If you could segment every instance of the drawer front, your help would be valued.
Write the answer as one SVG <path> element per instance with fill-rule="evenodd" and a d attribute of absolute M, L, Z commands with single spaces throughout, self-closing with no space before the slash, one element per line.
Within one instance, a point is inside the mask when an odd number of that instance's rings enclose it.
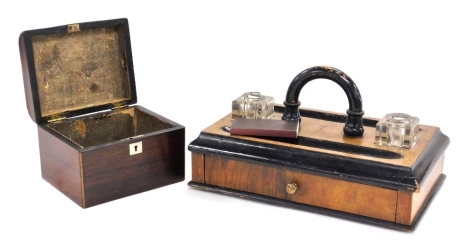
<path fill-rule="evenodd" d="M 319 176 L 294 171 L 233 160 L 228 159 L 216 156 L 211 156 L 205 155 L 205 182 L 208 184 L 273 197 L 350 213 L 395 222 L 397 204 L 397 191 L 393 190 Z M 290 188 L 286 188 L 289 184 Z M 287 189 L 292 193 L 288 193 Z"/>

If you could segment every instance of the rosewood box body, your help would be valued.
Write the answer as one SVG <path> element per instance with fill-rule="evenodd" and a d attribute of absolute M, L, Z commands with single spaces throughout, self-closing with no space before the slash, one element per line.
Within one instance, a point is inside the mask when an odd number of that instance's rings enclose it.
<path fill-rule="evenodd" d="M 343 135 L 343 126 L 346 119 L 345 115 L 315 110 L 301 109 L 302 119 L 298 138 L 263 137 L 231 135 L 227 129 L 231 124 L 231 115 L 228 115 L 202 131 L 198 138 L 190 143 L 189 149 L 192 153 L 192 180 L 187 185 L 200 189 L 233 196 L 335 216 L 381 226 L 403 230 L 413 230 L 445 178 L 443 173 L 444 153 L 450 141 L 437 127 L 420 125 L 420 141 L 411 149 L 374 145 L 376 119 L 364 118 L 364 133 L 362 137 L 350 137 Z M 285 106 L 275 106 L 274 120 L 280 120 Z"/>
<path fill-rule="evenodd" d="M 21 33 L 19 42 L 28 112 L 33 121 L 37 122 L 42 176 L 48 182 L 80 206 L 85 208 L 184 180 L 184 152 L 185 131 L 184 127 L 141 106 L 134 105 L 137 101 L 128 23 L 127 18 L 102 21 L 81 23 L 27 31 Z"/>

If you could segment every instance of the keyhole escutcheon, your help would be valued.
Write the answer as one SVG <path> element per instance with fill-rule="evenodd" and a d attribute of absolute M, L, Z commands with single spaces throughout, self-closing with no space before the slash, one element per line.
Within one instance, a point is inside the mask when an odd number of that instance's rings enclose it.
<path fill-rule="evenodd" d="M 134 155 L 137 154 L 142 153 L 143 148 L 142 147 L 142 142 L 137 142 L 135 143 L 131 143 L 129 146 L 129 153 L 130 155 Z"/>

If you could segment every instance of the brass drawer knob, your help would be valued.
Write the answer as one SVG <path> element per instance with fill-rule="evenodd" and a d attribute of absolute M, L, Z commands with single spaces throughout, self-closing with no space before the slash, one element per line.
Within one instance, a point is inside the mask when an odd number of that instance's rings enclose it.
<path fill-rule="evenodd" d="M 299 186 L 295 183 L 289 183 L 288 185 L 287 183 L 286 190 L 288 194 L 293 194 L 297 191 L 298 187 Z"/>

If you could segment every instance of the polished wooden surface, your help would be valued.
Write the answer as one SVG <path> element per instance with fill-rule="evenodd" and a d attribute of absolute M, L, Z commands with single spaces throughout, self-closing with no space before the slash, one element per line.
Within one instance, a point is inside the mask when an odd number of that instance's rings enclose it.
<path fill-rule="evenodd" d="M 33 98 L 32 85 L 30 81 L 30 77 L 29 70 L 30 68 L 28 62 L 28 55 L 26 51 L 25 44 L 25 39 L 24 35 L 20 35 L 19 42 L 20 52 L 20 56 L 22 68 L 23 77 L 24 89 L 25 96 L 28 113 L 33 121 L 35 121 L 34 100 Z"/>
<path fill-rule="evenodd" d="M 133 116 L 136 108 L 143 118 L 152 117 L 165 122 L 170 127 L 164 127 L 160 130 L 141 131 L 147 126 L 135 122 L 136 135 L 130 135 L 109 141 L 90 144 L 85 147 L 78 144 L 68 135 L 56 130 L 48 124 L 38 126 L 42 172 L 44 178 L 54 186 L 83 208 L 89 207 L 184 180 L 185 172 L 185 128 L 174 122 L 140 106 L 136 106 L 115 113 L 129 113 Z M 142 142 L 142 153 L 130 155 L 130 144 Z M 77 121 L 104 113 L 97 113 L 92 115 L 83 116 L 72 120 Z M 89 134 L 94 129 L 88 128 L 79 128 Z M 97 122 L 106 123 L 101 117 L 97 116 Z M 118 126 L 122 127 L 127 125 L 106 125 L 110 127 Z"/>
<path fill-rule="evenodd" d="M 224 158 L 217 156 L 205 156 L 205 183 L 211 185 L 243 191 L 292 201 L 331 209 L 394 222 L 396 209 L 397 197 L 397 191 L 388 189 L 339 180 L 288 170 L 260 165 Z M 298 186 L 298 190 L 293 194 L 287 194 L 286 187 L 289 183 L 294 183 Z"/>
<path fill-rule="evenodd" d="M 396 222 L 402 224 L 411 224 L 412 220 L 411 215 L 412 203 L 412 199 L 413 193 L 409 192 L 402 191 L 398 191 L 397 196 L 397 207 Z"/>
<path fill-rule="evenodd" d="M 378 158 L 371 156 L 367 156 L 359 154 L 355 154 L 339 151 L 292 144 L 266 139 L 246 136 L 230 136 L 252 141 L 278 145 L 283 146 L 312 151 L 328 153 L 336 155 L 364 160 L 369 160 L 378 161 L 389 164 L 408 167 L 412 167 L 422 152 L 439 129 L 440 128 L 424 125 L 420 125 L 420 140 L 418 144 L 411 149 L 404 150 L 400 148 L 374 144 L 375 136 L 375 127 L 364 127 L 364 133 L 363 137 L 355 137 L 355 138 L 344 136 L 343 129 L 344 123 L 339 123 L 305 117 L 303 116 L 299 131 L 299 136 L 306 137 L 313 137 L 318 140 L 322 140 L 336 142 L 345 144 L 390 151 L 403 155 L 403 158 L 395 159 Z M 231 134 L 221 129 L 225 126 L 231 126 L 231 113 L 220 120 L 203 130 L 203 132 L 213 134 L 225 136 L 229 136 Z M 274 118 L 268 120 L 281 120 L 282 113 L 275 113 Z"/>
<path fill-rule="evenodd" d="M 205 169 L 204 167 L 205 159 L 204 161 L 205 155 L 196 153 L 192 153 L 192 181 L 193 181 L 201 183 L 205 183 L 204 176 Z"/>
<path fill-rule="evenodd" d="M 82 168 L 80 160 L 81 160 L 80 153 L 75 149 L 58 138 L 40 126 L 38 126 L 38 132 L 40 155 L 42 177 L 53 186 L 64 194 L 77 204 L 84 207 L 84 192 L 82 184 L 82 179 L 81 170 Z"/>
<path fill-rule="evenodd" d="M 449 139 L 436 127 L 420 125 L 420 138 L 418 143 L 410 149 L 375 144 L 375 119 L 366 118 L 364 137 L 351 138 L 343 135 L 342 114 L 304 109 L 298 138 L 291 140 L 284 138 L 256 137 L 232 135 L 224 128 L 232 123 L 230 114 L 203 130 L 199 137 L 190 144 L 189 148 L 193 153 L 204 154 L 204 182 L 193 182 L 224 193 L 232 190 L 254 198 L 258 195 L 298 204 L 303 204 L 366 217 L 405 226 L 411 229 L 416 225 L 436 190 L 436 186 L 446 178 L 442 175 L 443 155 L 449 143 Z M 281 113 L 275 113 L 273 120 L 280 120 Z"/>
<path fill-rule="evenodd" d="M 419 192 L 412 192 L 398 191 L 397 216 L 396 222 L 403 224 L 411 224 L 414 220 L 416 216 L 421 209 L 426 200 L 432 191 L 443 171 L 444 160 L 444 156 L 441 156 L 436 165 L 429 169 L 430 174 L 428 176 L 426 180 L 421 183 Z"/>
<path fill-rule="evenodd" d="M 442 155 L 439 160 L 437 164 L 433 167 L 435 168 L 429 170 L 430 173 L 427 179 L 421 183 L 420 190 L 419 192 L 413 192 L 412 211 L 412 219 L 415 219 L 414 218 L 421 208 L 421 207 L 430 193 L 431 193 L 434 186 L 439 178 L 443 172 L 444 160 L 444 155 Z"/>
<path fill-rule="evenodd" d="M 86 207 L 92 206 L 152 189 L 185 180 L 184 179 L 184 129 L 174 131 L 149 137 L 138 138 L 120 143 L 114 144 L 104 148 L 98 148 L 82 152 L 82 160 Z M 129 155 L 129 144 L 141 141 L 143 150 L 141 154 Z"/>

